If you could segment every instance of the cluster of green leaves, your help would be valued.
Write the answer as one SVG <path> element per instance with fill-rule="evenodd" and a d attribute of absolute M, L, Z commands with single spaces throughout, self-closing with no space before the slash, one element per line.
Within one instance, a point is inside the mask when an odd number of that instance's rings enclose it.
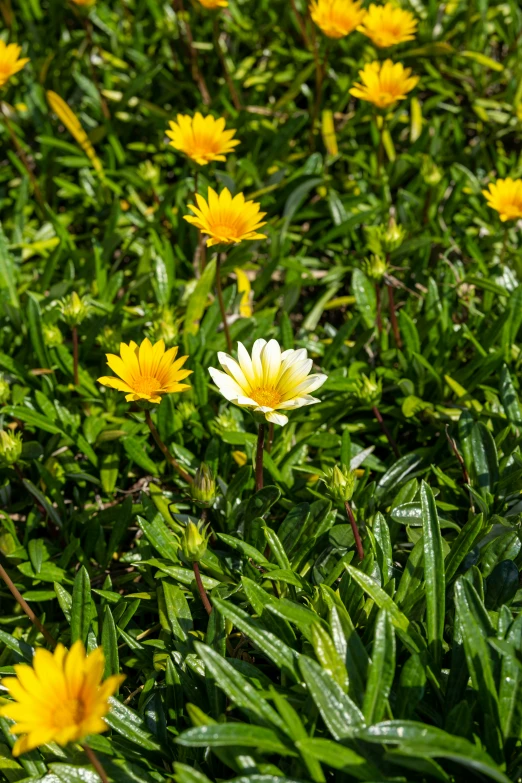
<path fill-rule="evenodd" d="M 11 395 L 0 407 L 0 428 L 16 427 L 24 436 L 19 468 L 0 466 L 0 561 L 52 635 L 67 645 L 81 638 L 90 649 L 103 644 L 107 675 L 122 671 L 128 677 L 112 703 L 108 733 L 89 739 L 114 783 L 204 783 L 217 780 L 256 783 L 346 781 L 414 783 L 518 780 L 522 773 L 522 678 L 521 569 L 522 413 L 518 397 L 522 316 L 520 243 L 514 223 L 506 233 L 480 193 L 495 176 L 520 176 L 522 14 L 516 0 L 410 4 L 420 21 L 418 38 L 392 54 L 422 77 L 413 102 L 400 103 L 388 116 L 382 168 L 378 164 L 379 129 L 372 108 L 347 93 L 359 67 L 377 54 L 358 33 L 331 46 L 321 108 L 333 111 L 339 153 L 328 155 L 318 128 L 309 133 L 316 98 L 314 53 L 304 44 L 291 4 L 280 0 L 236 1 L 216 16 L 200 6 L 151 0 L 97 1 L 87 14 L 60 0 L 1 0 L 5 37 L 20 42 L 32 62 L 10 82 L 3 106 L 37 183 L 40 199 L 5 125 L 0 122 L 0 369 Z M 182 219 L 194 191 L 195 169 L 166 144 L 164 130 L 175 114 L 200 109 L 225 117 L 242 143 L 226 162 L 198 171 L 199 193 L 211 183 L 255 197 L 268 214 L 267 241 L 237 245 L 223 264 L 224 295 L 234 341 L 277 338 L 285 348 L 306 348 L 327 377 L 319 405 L 296 411 L 265 454 L 265 487 L 256 494 L 251 464 L 257 436 L 252 419 L 220 398 L 207 375 L 225 341 L 214 291 L 215 258 L 198 256 L 197 233 Z M 165 444 L 190 474 L 205 460 L 217 477 L 218 497 L 206 514 L 215 536 L 199 566 L 214 611 L 207 617 L 191 569 L 178 557 L 182 527 L 201 513 L 152 441 L 143 414 L 95 381 L 106 372 L 104 353 L 147 335 L 188 352 L 192 390 L 164 400 L 152 415 Z M 14 760 L 8 720 L 0 719 L 0 780 L 10 783 L 98 783 L 80 747 L 48 745 Z M 7 674 L 45 641 L 1 585 L 0 674 Z M 345 511 L 326 498 L 321 472 L 337 464 L 358 469 L 353 505 L 366 555 L 359 563 Z M 102 177 L 49 110 L 45 95 L 50 88 L 67 101 L 88 133 L 103 167 Z M 92 313 L 80 326 L 80 384 L 72 385 L 73 345 L 57 303 L 73 290 L 90 298 Z M 392 214 L 406 235 L 389 256 L 387 278 L 377 286 L 371 276 L 372 227 L 386 226 Z M 233 270 L 240 266 L 252 280 L 254 313 L 242 318 Z M 205 109 L 193 77 L 187 21 L 212 104 Z M 369 401 L 361 392 L 363 374 L 382 386 L 382 398 Z M 374 401 L 401 454 L 396 457 L 375 416 Z M 398 314 L 399 345 L 388 318 L 392 290 Z M 234 82 L 242 108 L 232 102 L 227 77 Z M 317 33 L 320 59 L 327 48 Z"/>

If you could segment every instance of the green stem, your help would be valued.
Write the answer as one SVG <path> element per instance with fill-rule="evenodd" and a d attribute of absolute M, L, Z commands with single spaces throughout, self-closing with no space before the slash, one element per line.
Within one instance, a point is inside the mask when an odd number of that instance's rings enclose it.
<path fill-rule="evenodd" d="M 56 641 L 39 620 L 20 593 L 2 565 L 0 563 L 0 576 L 23 611 L 46 640 L 53 648 L 57 645 Z"/>
<path fill-rule="evenodd" d="M 225 335 L 228 353 L 232 354 L 232 343 L 227 320 L 223 296 L 221 281 L 221 264 L 222 258 L 218 252 L 217 256 L 216 269 L 216 286 L 217 294 Z M 226 257 L 224 253 L 223 257 Z"/>
<path fill-rule="evenodd" d="M 206 611 L 209 616 L 212 612 L 212 607 L 209 600 L 202 581 L 198 563 L 193 561 L 193 569 L 198 590 L 203 604 Z"/>
<path fill-rule="evenodd" d="M 94 752 L 87 744 L 83 743 L 82 747 L 88 758 L 93 767 L 94 767 L 102 782 L 103 783 L 109 783 L 109 779 L 105 770 L 103 766 L 97 756 Z"/>
<path fill-rule="evenodd" d="M 79 348 L 77 327 L 73 325 L 72 330 L 73 352 L 73 373 L 74 385 L 79 387 Z"/>
<path fill-rule="evenodd" d="M 169 463 L 174 469 L 180 477 L 184 479 L 187 483 L 192 484 L 194 479 L 186 472 L 171 454 L 167 447 L 163 442 L 156 427 L 153 422 L 150 413 L 147 409 L 145 413 L 146 422 L 157 445 L 160 449 Z"/>
<path fill-rule="evenodd" d="M 264 450 L 265 428 L 265 424 L 259 424 L 257 445 L 256 454 L 255 476 L 256 488 L 256 492 L 263 488 L 263 456 Z"/>
<path fill-rule="evenodd" d="M 364 559 L 364 551 L 358 527 L 352 510 L 349 502 L 345 500 L 345 509 L 351 526 L 355 541 L 357 551 L 360 562 Z"/>

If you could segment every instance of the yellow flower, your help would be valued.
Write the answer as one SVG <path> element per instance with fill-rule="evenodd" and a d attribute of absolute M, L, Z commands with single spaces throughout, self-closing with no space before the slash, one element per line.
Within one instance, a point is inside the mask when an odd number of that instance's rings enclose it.
<path fill-rule="evenodd" d="M 225 155 L 231 152 L 240 142 L 234 138 L 235 129 L 225 130 L 225 118 L 216 119 L 210 115 L 203 117 L 198 111 L 193 118 L 188 115 L 177 114 L 177 122 L 170 121 L 170 130 L 166 131 L 166 135 L 171 139 L 170 146 L 183 153 L 200 165 L 205 165 L 213 161 L 226 161 Z"/>
<path fill-rule="evenodd" d="M 361 6 L 361 0 L 326 0 L 312 0 L 309 8 L 312 19 L 322 31 L 327 36 L 331 38 L 341 38 L 353 32 L 357 27 L 362 22 L 366 12 Z"/>
<path fill-rule="evenodd" d="M 98 647 L 87 656 L 82 642 L 77 640 L 68 653 L 62 644 L 58 644 L 54 653 L 39 647 L 35 652 L 32 666 L 24 664 L 14 665 L 16 677 L 3 678 L 2 683 L 14 699 L 0 708 L 0 716 L 15 720 L 15 725 L 11 729 L 12 734 L 23 734 L 16 741 L 12 751 L 15 756 L 52 741 L 61 745 L 80 740 L 88 735 L 104 732 L 108 727 L 103 718 L 110 711 L 109 698 L 125 678 L 121 675 L 110 676 L 102 683 L 105 662 L 102 648 Z"/>
<path fill-rule="evenodd" d="M 327 378 L 324 374 L 309 374 L 313 363 L 308 357 L 305 349 L 282 351 L 277 341 L 273 339 L 268 342 L 262 338 L 254 342 L 251 357 L 242 343 L 238 343 L 238 362 L 224 352 L 218 352 L 218 359 L 225 372 L 209 367 L 211 376 L 223 396 L 228 400 L 241 407 L 245 407 L 263 415 L 267 421 L 284 426 L 288 421 L 288 416 L 277 411 L 290 410 L 320 402 L 309 394 L 324 384 Z"/>
<path fill-rule="evenodd" d="M 109 367 L 120 377 L 102 377 L 97 380 L 102 384 L 126 393 L 126 402 L 144 400 L 155 404 L 160 403 L 163 394 L 186 391 L 190 386 L 179 382 L 191 374 L 190 370 L 181 370 L 182 366 L 188 357 L 183 356 L 175 360 L 179 347 L 173 347 L 166 351 L 163 339 L 153 345 L 147 337 L 139 346 L 132 340 L 129 345 L 120 343 L 120 357 L 113 354 L 106 354 Z"/>
<path fill-rule="evenodd" d="M 371 4 L 362 24 L 357 29 L 372 40 L 377 47 L 384 48 L 414 39 L 417 26 L 417 21 L 411 12 L 402 9 L 389 2 L 382 6 Z"/>
<path fill-rule="evenodd" d="M 522 218 L 522 179 L 508 179 L 499 179 L 494 183 L 490 183 L 489 190 L 483 190 L 482 192 L 488 202 L 488 205 L 499 213 L 501 221 L 512 220 Z"/>
<path fill-rule="evenodd" d="M 386 109 L 398 101 L 406 98 L 407 93 L 414 89 L 419 80 L 419 76 L 411 76 L 411 69 L 403 67 L 401 63 L 394 63 L 389 58 L 382 63 L 375 61 L 365 66 L 363 70 L 358 72 L 362 83 L 356 83 L 349 93 L 353 96 L 372 103 L 379 108 Z"/>
<path fill-rule="evenodd" d="M 267 223 L 261 219 L 267 214 L 260 212 L 260 205 L 252 201 L 245 201 L 245 196 L 241 193 L 233 197 L 226 187 L 219 196 L 210 186 L 208 192 L 208 202 L 200 195 L 196 193 L 197 207 L 188 205 L 195 216 L 184 216 L 185 220 L 198 228 L 210 237 L 206 242 L 209 247 L 220 243 L 229 244 L 238 243 L 244 240 L 250 240 L 265 239 L 265 235 L 257 233 L 257 230 Z"/>
<path fill-rule="evenodd" d="M 9 78 L 19 71 L 29 62 L 29 58 L 24 58 L 20 59 L 21 47 L 13 43 L 7 45 L 3 40 L 0 40 L 0 88 L 8 82 Z"/>
<path fill-rule="evenodd" d="M 240 268 L 235 268 L 234 270 L 237 280 L 238 293 L 242 294 L 239 309 L 240 315 L 247 318 L 251 317 L 253 312 L 251 301 L 251 294 L 252 290 L 250 281 L 244 270 Z"/>
<path fill-rule="evenodd" d="M 208 9 L 216 9 L 222 7 L 228 7 L 228 0 L 199 0 L 201 5 Z"/>

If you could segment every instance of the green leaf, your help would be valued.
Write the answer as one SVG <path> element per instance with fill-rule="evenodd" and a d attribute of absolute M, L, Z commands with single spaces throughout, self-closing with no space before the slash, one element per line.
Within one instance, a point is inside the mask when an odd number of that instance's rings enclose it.
<path fill-rule="evenodd" d="M 377 308 L 377 302 L 375 289 L 374 285 L 359 268 L 355 268 L 352 275 L 352 291 L 356 301 L 357 306 L 367 328 L 373 328 L 375 324 Z"/>
<path fill-rule="evenodd" d="M 441 667 L 445 609 L 445 582 L 444 559 L 441 534 L 435 501 L 430 487 L 423 480 L 420 491 L 423 525 L 424 559 L 426 598 L 426 613 L 428 648 L 437 669 Z"/>
<path fill-rule="evenodd" d="M 376 621 L 372 652 L 372 658 L 369 670 L 368 680 L 364 697 L 363 710 L 366 723 L 370 725 L 379 722 L 384 715 L 395 673 L 395 637 L 392 623 L 389 614 L 384 610 L 380 610 Z"/>
<path fill-rule="evenodd" d="M 338 740 L 353 736 L 354 730 L 364 724 L 364 716 L 356 705 L 331 676 L 317 663 L 302 654 L 299 659 L 299 668 L 312 698 L 320 712 L 324 722 L 333 737 Z"/>
<path fill-rule="evenodd" d="M 293 756 L 297 755 L 295 751 L 280 741 L 277 734 L 270 729 L 258 726 L 239 723 L 230 723 L 226 724 L 217 724 L 191 728 L 183 732 L 176 740 L 178 744 L 188 747 L 207 747 L 211 748 L 220 747 L 249 747 L 261 752 L 276 753 L 286 756 Z"/>
<path fill-rule="evenodd" d="M 104 676 L 107 677 L 111 675 L 115 675 L 120 673 L 117 632 L 113 616 L 109 606 L 105 606 L 103 620 L 101 641 L 105 657 L 105 667 Z"/>
<path fill-rule="evenodd" d="M 91 622 L 91 589 L 89 575 L 85 567 L 82 566 L 75 577 L 72 596 L 71 615 L 71 640 L 73 643 L 79 640 L 86 644 Z"/>

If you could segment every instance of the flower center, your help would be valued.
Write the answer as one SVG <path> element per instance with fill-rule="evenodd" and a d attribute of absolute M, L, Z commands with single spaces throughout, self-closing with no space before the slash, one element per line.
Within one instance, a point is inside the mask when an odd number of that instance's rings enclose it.
<path fill-rule="evenodd" d="M 152 394 L 159 390 L 162 387 L 157 378 L 148 376 L 140 376 L 133 381 L 133 388 L 136 393 Z"/>
<path fill-rule="evenodd" d="M 274 408 L 281 402 L 281 394 L 275 389 L 258 388 L 253 390 L 252 390 L 249 396 L 259 404 L 260 406 Z"/>
<path fill-rule="evenodd" d="M 236 227 L 231 225 L 225 224 L 214 224 L 212 228 L 213 233 L 217 236 L 237 238 L 240 233 Z"/>
<path fill-rule="evenodd" d="M 84 720 L 85 714 L 85 710 L 83 702 L 78 699 L 68 699 L 60 704 L 55 710 L 52 717 L 55 728 L 62 729 L 79 724 Z"/>

